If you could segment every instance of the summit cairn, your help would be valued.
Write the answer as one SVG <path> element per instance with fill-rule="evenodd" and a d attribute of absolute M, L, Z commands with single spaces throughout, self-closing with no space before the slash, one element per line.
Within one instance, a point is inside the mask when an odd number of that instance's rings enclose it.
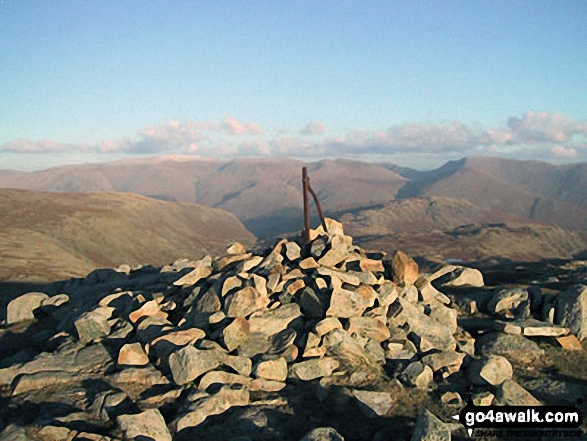
<path fill-rule="evenodd" d="M 420 275 L 417 263 L 401 251 L 388 258 L 382 253 L 370 253 L 353 244 L 352 237 L 345 235 L 341 223 L 325 218 L 324 226 L 308 231 L 307 238 L 282 239 L 269 249 L 251 251 L 238 244 L 229 244 L 226 255 L 190 262 L 183 259 L 162 268 L 146 267 L 118 270 L 99 270 L 85 279 L 75 279 L 52 287 L 47 298 L 60 298 L 58 303 L 44 299 L 39 308 L 22 316 L 45 328 L 35 336 L 45 352 L 16 351 L 0 370 L 0 383 L 10 390 L 10 402 L 39 402 L 39 417 L 15 423 L 31 425 L 31 439 L 39 439 L 34 429 L 53 425 L 70 431 L 71 439 L 210 439 L 218 435 L 215 416 L 230 412 L 232 424 L 223 426 L 222 440 L 254 433 L 257 440 L 277 434 L 260 409 L 271 409 L 296 404 L 296 391 L 315 389 L 302 407 L 326 406 L 346 412 L 350 408 L 372 421 L 388 417 L 406 390 L 429 392 L 455 378 L 478 388 L 478 393 L 499 392 L 502 401 L 512 401 L 503 390 L 514 387 L 512 367 L 504 356 L 485 354 L 484 358 L 475 357 L 475 339 L 457 324 L 458 312 L 436 279 L 451 286 L 468 271 L 456 268 L 430 276 Z M 50 392 L 73 408 L 70 416 L 42 407 Z M 461 396 L 454 391 L 443 395 L 462 405 Z M 438 426 L 444 424 L 431 413 L 428 419 Z M 420 421 L 414 436 L 425 432 Z M 495 312 L 503 319 L 507 305 Z M 521 323 L 519 335 L 531 325 Z M 481 278 L 475 277 L 473 286 L 479 288 Z M 504 331 L 503 325 L 495 326 L 491 331 Z M 512 315 L 518 304 L 511 303 Z M 305 439 L 319 439 L 309 434 Z"/>

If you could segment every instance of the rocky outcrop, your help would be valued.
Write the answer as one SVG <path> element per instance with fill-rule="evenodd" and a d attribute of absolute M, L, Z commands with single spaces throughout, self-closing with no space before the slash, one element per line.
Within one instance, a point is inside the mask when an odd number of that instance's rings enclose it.
<path fill-rule="evenodd" d="M 461 407 L 471 386 L 476 401 L 482 403 L 494 398 L 505 404 L 537 400 L 516 381 L 516 363 L 543 356 L 531 337 L 548 336 L 559 338 L 573 331 L 580 335 L 581 294 L 566 294 L 556 303 L 557 311 L 571 311 L 562 326 L 542 322 L 530 317 L 544 297 L 530 296 L 526 290 L 487 289 L 478 270 L 451 266 L 432 274 L 421 274 L 417 263 L 400 251 L 390 258 L 357 248 L 335 220 L 327 219 L 327 230 L 312 230 L 310 243 L 283 239 L 267 250 L 249 251 L 239 244 L 230 244 L 225 255 L 192 261 L 181 260 L 161 268 L 146 267 L 95 271 L 87 277 L 52 286 L 47 293 L 24 295 L 11 302 L 7 333 L 24 324 L 36 326 L 35 347 L 12 347 L 0 366 L 0 380 L 7 402 L 15 407 L 33 404 L 39 408 L 38 417 L 26 418 L 16 412 L 0 412 L 10 432 L 23 425 L 31 439 L 42 439 L 54 425 L 81 439 L 232 439 L 255 430 L 255 439 L 292 438 L 281 430 L 266 414 L 285 406 L 296 406 L 296 439 L 343 439 L 341 427 L 312 429 L 307 426 L 318 402 L 344 414 L 350 409 L 368 422 L 390 417 L 401 396 L 430 394 L 449 406 Z M 487 301 L 478 304 L 485 317 L 472 328 L 458 320 L 463 290 L 484 289 Z M 427 410 L 419 415 L 412 439 L 450 439 L 449 427 Z M 454 388 L 438 394 L 440 385 Z M 235 425 L 221 424 L 226 418 Z M 57 408 L 46 404 L 57 400 Z"/>

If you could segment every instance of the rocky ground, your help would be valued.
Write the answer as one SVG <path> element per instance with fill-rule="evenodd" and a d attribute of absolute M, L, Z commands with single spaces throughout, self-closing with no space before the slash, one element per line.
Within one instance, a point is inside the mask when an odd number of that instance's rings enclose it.
<path fill-rule="evenodd" d="M 477 269 L 451 265 L 426 273 L 406 254 L 367 253 L 354 245 L 336 221 L 327 220 L 328 233 L 315 229 L 307 246 L 296 240 L 283 240 L 266 250 L 248 251 L 240 244 L 230 245 L 225 256 L 194 261 L 180 260 L 162 268 L 146 267 L 96 270 L 84 278 L 64 281 L 15 297 L 6 307 L 0 337 L 0 440 L 309 440 L 442 440 L 468 438 L 463 426 L 452 419 L 469 398 L 477 405 L 520 405 L 561 404 L 578 405 L 587 415 L 587 358 L 583 343 L 587 334 L 587 262 L 577 261 L 539 272 L 515 267 L 505 276 L 496 269 L 484 275 Z"/>

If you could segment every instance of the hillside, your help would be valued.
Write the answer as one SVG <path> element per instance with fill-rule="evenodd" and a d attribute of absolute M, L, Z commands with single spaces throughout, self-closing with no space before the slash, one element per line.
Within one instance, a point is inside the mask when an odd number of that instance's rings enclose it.
<path fill-rule="evenodd" d="M 541 222 L 553 224 L 572 229 L 587 229 L 587 164 L 557 166 L 536 161 L 519 161 L 494 158 L 477 157 L 450 162 L 435 170 L 420 174 L 401 189 L 398 196 L 404 198 L 432 196 L 440 196 L 465 199 L 487 210 L 507 212 Z"/>
<path fill-rule="evenodd" d="M 259 237 L 271 237 L 277 234 L 299 229 L 301 221 L 301 169 L 304 163 L 289 159 L 240 159 L 232 161 L 222 161 L 194 158 L 180 158 L 171 157 L 121 161 L 109 163 L 63 166 L 35 172 L 15 172 L 0 171 L 0 188 L 20 188 L 41 191 L 68 192 L 110 191 L 135 193 L 167 200 L 196 203 L 229 211 L 239 217 L 248 228 Z M 361 207 L 393 200 L 397 192 L 405 183 L 405 178 L 381 165 L 342 160 L 326 160 L 308 164 L 309 175 L 325 210 L 330 211 Z"/>
<path fill-rule="evenodd" d="M 1 189 L 0 198 L 0 281 L 40 281 L 84 275 L 95 268 L 117 266 L 122 263 L 162 265 L 181 257 L 193 259 L 198 258 L 207 253 L 217 254 L 223 252 L 228 241 L 240 241 L 251 246 L 255 242 L 255 238 L 234 215 L 224 211 L 191 204 L 166 202 L 131 194 L 115 193 L 44 193 L 19 190 Z"/>
<path fill-rule="evenodd" d="M 515 261 L 539 261 L 543 259 L 568 259 L 587 249 L 587 234 L 579 231 L 571 231 L 555 226 L 524 222 L 521 217 L 482 209 L 465 200 L 437 197 L 429 197 L 394 201 L 381 207 L 345 214 L 341 219 L 347 231 L 355 238 L 356 243 L 367 249 L 384 251 L 390 253 L 400 249 L 412 255 L 439 262 L 449 259 L 457 259 L 469 262 L 486 263 L 508 260 Z"/>

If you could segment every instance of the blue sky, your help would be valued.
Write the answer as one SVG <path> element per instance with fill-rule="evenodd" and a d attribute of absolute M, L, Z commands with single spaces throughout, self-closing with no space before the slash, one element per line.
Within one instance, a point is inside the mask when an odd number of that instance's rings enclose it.
<path fill-rule="evenodd" d="M 341 156 L 398 163 L 419 168 L 435 166 L 458 157 L 483 154 L 558 162 L 587 161 L 587 1 L 369 1 L 74 1 L 0 0 L 0 168 L 42 168 L 62 163 L 100 161 L 136 156 L 183 154 L 218 157 L 251 156 L 290 156 L 310 159 Z"/>

